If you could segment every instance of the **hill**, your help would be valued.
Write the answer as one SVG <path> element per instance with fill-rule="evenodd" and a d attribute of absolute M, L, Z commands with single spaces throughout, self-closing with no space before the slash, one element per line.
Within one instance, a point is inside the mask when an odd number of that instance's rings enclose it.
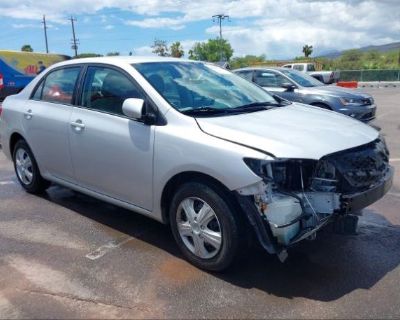
<path fill-rule="evenodd" d="M 359 48 L 357 48 L 359 51 L 364 52 L 372 51 L 385 52 L 396 50 L 400 50 L 400 42 L 395 42 L 391 43 L 382 45 L 371 45 Z M 320 52 L 322 53 L 318 55 L 318 57 L 325 58 L 334 59 L 340 57 L 346 50 L 341 51 L 333 50 L 334 51 L 324 52 Z"/>

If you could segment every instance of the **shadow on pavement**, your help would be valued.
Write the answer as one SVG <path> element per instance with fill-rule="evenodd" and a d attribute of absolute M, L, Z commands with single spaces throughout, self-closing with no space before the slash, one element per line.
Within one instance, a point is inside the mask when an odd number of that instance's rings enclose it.
<path fill-rule="evenodd" d="M 304 242 L 289 250 L 289 259 L 284 263 L 280 263 L 276 257 L 268 254 L 255 245 L 229 269 L 223 273 L 210 273 L 210 277 L 216 277 L 242 288 L 255 288 L 276 296 L 289 298 L 300 297 L 321 301 L 334 301 L 357 289 L 368 289 L 372 287 L 388 273 L 397 267 L 400 262 L 400 226 L 393 225 L 377 212 L 366 209 L 363 216 L 360 220 L 359 234 L 354 236 L 345 236 L 332 233 L 328 230 L 324 230 L 319 233 L 316 241 Z M 150 219 L 81 194 L 59 187 L 52 187 L 44 198 L 52 202 L 74 211 L 97 222 L 102 226 L 107 226 L 106 230 L 114 230 L 140 239 L 177 257 L 182 258 L 173 239 L 168 227 Z"/>

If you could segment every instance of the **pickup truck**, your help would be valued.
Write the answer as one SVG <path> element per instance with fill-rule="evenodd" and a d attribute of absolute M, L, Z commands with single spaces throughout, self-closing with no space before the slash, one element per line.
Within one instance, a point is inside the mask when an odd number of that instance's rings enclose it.
<path fill-rule="evenodd" d="M 313 63 L 293 63 L 289 64 L 283 65 L 284 68 L 294 69 L 303 72 L 307 73 L 321 82 L 326 84 L 330 84 L 334 83 L 338 81 L 340 77 L 340 72 L 338 71 L 316 71 L 315 66 Z"/>

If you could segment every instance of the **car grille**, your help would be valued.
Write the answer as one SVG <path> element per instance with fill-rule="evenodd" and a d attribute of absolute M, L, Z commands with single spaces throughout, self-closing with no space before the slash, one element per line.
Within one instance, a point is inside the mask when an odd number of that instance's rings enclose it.
<path fill-rule="evenodd" d="M 337 190 L 345 194 L 347 193 L 362 192 L 372 187 L 383 179 L 389 167 L 389 153 L 384 142 L 378 139 L 371 143 L 329 155 L 323 158 L 324 160 L 329 162 L 336 168 L 338 181 Z"/>

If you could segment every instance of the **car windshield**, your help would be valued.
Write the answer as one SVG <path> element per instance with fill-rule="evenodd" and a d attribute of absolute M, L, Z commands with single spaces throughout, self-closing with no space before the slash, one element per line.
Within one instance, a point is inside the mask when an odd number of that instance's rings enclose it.
<path fill-rule="evenodd" d="M 141 73 L 144 77 L 174 108 L 183 113 L 190 114 L 200 113 L 204 114 L 213 115 L 224 113 L 245 112 L 251 112 L 280 105 L 272 96 L 262 89 L 248 81 L 226 70 L 211 64 L 199 62 L 174 62 L 154 62 L 133 64 L 133 67 Z"/>
<path fill-rule="evenodd" d="M 300 72 L 295 70 L 291 70 L 283 69 L 280 71 L 292 80 L 301 86 L 306 87 L 313 87 L 322 86 L 325 85 L 321 82 L 305 73 Z"/>

